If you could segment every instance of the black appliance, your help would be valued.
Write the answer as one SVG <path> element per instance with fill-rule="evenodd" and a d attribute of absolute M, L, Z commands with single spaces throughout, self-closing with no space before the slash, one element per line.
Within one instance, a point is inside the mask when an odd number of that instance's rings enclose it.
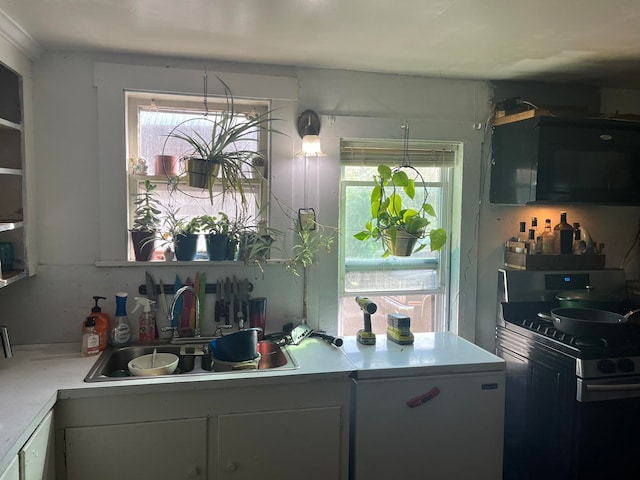
<path fill-rule="evenodd" d="M 637 460 L 640 449 L 640 327 L 627 324 L 625 334 L 615 341 L 599 339 L 581 339 L 557 331 L 552 323 L 538 318 L 537 312 L 548 312 L 559 305 L 555 298 L 557 291 L 585 288 L 588 284 L 601 292 L 624 295 L 625 285 L 624 271 L 615 269 L 566 272 L 552 271 L 528 271 L 501 269 L 498 273 L 498 301 L 496 354 L 506 361 L 506 392 L 503 478 L 507 480 L 547 480 L 636 479 L 640 477 L 640 465 Z"/>
<path fill-rule="evenodd" d="M 579 204 L 640 205 L 640 122 L 634 122 L 601 118 L 587 119 L 549 117 L 531 118 L 494 127 L 492 137 L 492 156 L 490 202 L 498 204 Z"/>

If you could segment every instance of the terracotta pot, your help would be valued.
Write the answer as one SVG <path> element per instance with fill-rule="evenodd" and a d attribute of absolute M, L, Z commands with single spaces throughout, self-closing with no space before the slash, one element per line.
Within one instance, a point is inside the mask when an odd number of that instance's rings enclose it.
<path fill-rule="evenodd" d="M 179 175 L 179 160 L 177 156 L 169 155 L 154 155 L 155 171 L 155 175 L 165 175 L 169 177 Z"/>

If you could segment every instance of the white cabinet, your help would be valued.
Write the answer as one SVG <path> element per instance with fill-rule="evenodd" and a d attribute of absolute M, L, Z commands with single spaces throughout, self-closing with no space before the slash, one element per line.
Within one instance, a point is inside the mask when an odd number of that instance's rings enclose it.
<path fill-rule="evenodd" d="M 352 455 L 354 480 L 371 480 L 397 478 L 426 478 L 433 480 L 477 479 L 488 480 L 501 480 L 504 398 L 504 374 L 480 373 L 464 373 L 464 374 L 364 380 L 354 380 L 354 404 L 353 423 L 354 447 Z"/>
<path fill-rule="evenodd" d="M 218 444 L 217 449 L 218 480 L 252 480 L 259 478 L 285 480 L 297 480 L 303 477 L 307 480 L 340 479 L 341 412 L 339 407 L 330 407 L 225 415 L 218 417 L 218 428 L 215 440 Z M 309 465 L 313 461 L 312 469 Z"/>
<path fill-rule="evenodd" d="M 203 479 L 214 480 L 234 480 L 256 478 L 339 480 L 348 478 L 349 444 L 350 380 L 345 373 L 344 377 L 329 379 L 295 379 L 275 378 L 248 386 L 246 382 L 200 382 L 151 393 L 112 393 L 90 398 L 60 399 L 56 405 L 57 480 L 109 479 L 128 480 L 152 479 L 157 480 Z"/>
<path fill-rule="evenodd" d="M 0 480 L 19 480 L 19 469 L 18 456 L 15 456 L 14 458 L 7 468 L 0 476 Z"/>
<path fill-rule="evenodd" d="M 159 480 L 206 479 L 207 455 L 206 443 L 207 433 L 207 418 L 202 418 L 191 419 L 71 428 L 65 430 L 65 443 L 68 480 L 114 480 L 131 480 L 150 479 Z"/>
<path fill-rule="evenodd" d="M 23 151 L 24 145 L 23 125 L 22 76 L 0 63 L 0 265 L 0 288 L 25 277 L 28 272 L 25 206 L 26 191 L 24 173 Z"/>

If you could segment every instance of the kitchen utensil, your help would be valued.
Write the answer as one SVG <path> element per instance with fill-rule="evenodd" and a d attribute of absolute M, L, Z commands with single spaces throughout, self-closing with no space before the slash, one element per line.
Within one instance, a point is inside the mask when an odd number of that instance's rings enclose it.
<path fill-rule="evenodd" d="M 242 362 L 255 359 L 258 355 L 257 349 L 258 341 L 258 333 L 259 329 L 251 328 L 250 329 L 242 330 L 227 334 L 210 342 L 209 346 L 214 360 L 221 360 L 227 362 Z"/>
<path fill-rule="evenodd" d="M 174 313 L 172 321 L 173 322 L 172 326 L 179 332 L 180 324 L 180 317 L 182 309 L 183 299 L 182 297 L 174 298 Z M 182 286 L 179 275 L 176 274 L 174 282 L 174 295 Z M 169 315 L 169 310 L 167 310 L 167 311 Z"/>
<path fill-rule="evenodd" d="M 206 294 L 206 289 L 207 285 L 206 280 L 206 272 L 201 272 L 199 280 L 200 280 L 199 299 L 199 312 L 200 324 L 203 321 L 205 312 Z M 201 328 L 201 324 L 196 327 Z"/>
<path fill-rule="evenodd" d="M 162 299 L 163 312 L 164 316 L 163 318 L 167 316 L 169 312 L 169 306 L 166 297 L 165 291 L 164 284 L 162 280 L 159 281 L 160 289 L 160 295 Z"/>
<path fill-rule="evenodd" d="M 263 339 L 263 332 L 265 331 L 266 323 L 266 317 L 267 299 L 263 297 L 250 298 L 248 302 L 249 310 L 249 324 L 251 328 L 260 328 L 261 332 L 259 335 L 259 339 Z"/>
<path fill-rule="evenodd" d="M 181 336 L 184 331 L 189 329 L 189 319 L 192 305 L 193 301 L 193 297 L 190 293 L 182 296 L 183 300 L 180 319 L 181 323 Z M 190 277 L 187 277 L 185 281 L 184 285 L 193 287 L 193 285 Z"/>
<path fill-rule="evenodd" d="M 624 315 L 602 310 L 581 308 L 559 308 L 550 310 L 551 315 L 543 313 L 538 313 L 538 317 L 552 321 L 556 329 L 579 338 L 601 338 L 606 339 L 615 338 L 624 333 L 628 318 L 640 310 L 634 310 Z"/>
<path fill-rule="evenodd" d="M 128 363 L 128 369 L 131 375 L 136 376 L 149 376 L 168 375 L 173 373 L 176 369 L 179 362 L 179 358 L 177 355 L 169 353 L 157 353 L 153 353 L 140 356 L 135 358 Z"/>
<path fill-rule="evenodd" d="M 158 296 L 156 292 L 156 284 L 154 278 L 150 272 L 146 271 L 145 274 L 146 286 L 147 290 L 146 295 L 148 299 L 155 303 L 151 306 L 152 311 L 157 312 L 158 308 Z M 153 330 L 155 333 L 155 339 L 159 338 L 159 334 L 157 324 L 156 316 L 154 313 L 153 317 L 153 321 L 156 323 L 153 326 Z"/>
<path fill-rule="evenodd" d="M 597 292 L 592 286 L 588 286 L 584 289 L 565 291 L 557 293 L 555 297 L 559 302 L 561 308 L 586 308 L 604 310 L 618 313 L 622 312 L 623 303 L 624 299 L 620 296 L 609 293 L 605 293 Z"/>
<path fill-rule="evenodd" d="M 316 337 L 321 339 L 332 345 L 339 347 L 343 345 L 343 340 L 340 338 L 335 337 L 321 332 L 315 331 L 314 331 L 309 335 L 312 337 Z"/>
<path fill-rule="evenodd" d="M 308 326 L 309 325 L 304 324 L 300 324 L 293 329 L 288 335 L 287 344 L 294 345 L 298 345 L 301 341 L 309 336 L 313 333 L 313 329 Z"/>

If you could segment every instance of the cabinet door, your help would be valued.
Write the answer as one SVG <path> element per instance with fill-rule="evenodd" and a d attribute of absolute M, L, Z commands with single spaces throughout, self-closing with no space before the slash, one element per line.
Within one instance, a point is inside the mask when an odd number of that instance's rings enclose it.
<path fill-rule="evenodd" d="M 218 418 L 217 438 L 213 441 L 218 442 L 217 476 L 218 480 L 253 480 L 257 478 L 287 480 L 298 480 L 302 478 L 306 480 L 335 480 L 340 478 L 340 460 L 341 444 L 340 439 L 341 409 L 336 407 L 302 409 L 223 415 Z"/>
<path fill-rule="evenodd" d="M 19 453 L 20 468 L 22 472 L 21 480 L 53 480 L 55 477 L 55 463 L 53 431 L 53 413 L 50 411 L 43 420 L 23 447 Z"/>
<path fill-rule="evenodd" d="M 19 467 L 18 458 L 19 457 L 15 456 L 12 461 L 4 472 L 0 476 L 0 480 L 19 480 Z"/>
<path fill-rule="evenodd" d="M 355 393 L 353 466 L 356 480 L 369 480 L 399 478 L 423 478 L 432 480 L 470 479 L 497 480 L 501 479 L 504 400 L 504 374 L 461 374 L 455 375 L 360 381 L 355 382 Z M 430 399 L 412 408 L 406 402 L 422 397 L 435 388 L 440 391 Z"/>
<path fill-rule="evenodd" d="M 137 480 L 148 479 L 161 480 L 206 479 L 206 461 L 207 449 L 206 440 L 207 418 L 189 419 L 88 427 L 66 428 L 65 433 L 66 461 L 67 465 L 67 480 Z"/>

